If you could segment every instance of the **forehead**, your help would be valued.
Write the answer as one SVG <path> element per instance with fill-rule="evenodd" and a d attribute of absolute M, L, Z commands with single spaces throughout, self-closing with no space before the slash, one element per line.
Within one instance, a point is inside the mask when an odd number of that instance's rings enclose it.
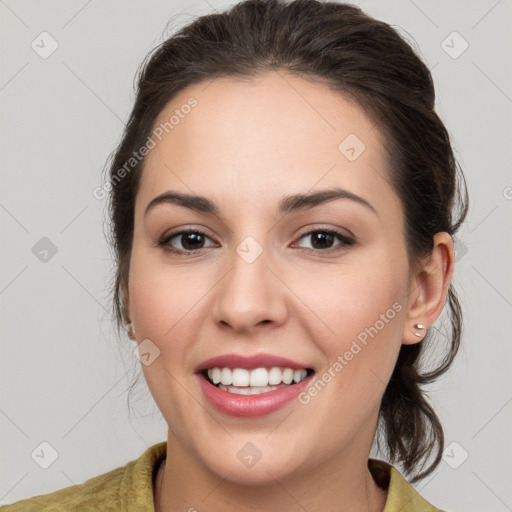
<path fill-rule="evenodd" d="M 305 192 L 316 187 L 342 186 L 357 194 L 383 200 L 395 194 L 388 183 L 388 167 L 383 135 L 368 114 L 351 97 L 332 90 L 324 83 L 304 79 L 283 71 L 267 73 L 251 80 L 234 79 L 225 77 L 199 83 L 182 90 L 162 111 L 155 123 L 155 129 L 160 128 L 160 139 L 155 138 L 156 145 L 147 156 L 141 181 L 138 200 L 146 203 L 168 188 L 218 197 L 235 195 L 250 202 L 281 197 L 285 194 Z"/>

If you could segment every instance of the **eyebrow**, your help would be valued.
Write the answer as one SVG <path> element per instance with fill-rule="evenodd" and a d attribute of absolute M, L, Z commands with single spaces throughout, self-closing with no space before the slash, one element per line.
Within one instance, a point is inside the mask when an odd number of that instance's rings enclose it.
<path fill-rule="evenodd" d="M 330 189 L 291 195 L 285 197 L 279 201 L 278 208 L 278 213 L 287 214 L 292 212 L 306 210 L 337 199 L 348 199 L 364 206 L 373 212 L 378 216 L 377 212 L 373 206 L 365 199 L 347 190 L 338 187 Z M 197 195 L 180 193 L 173 191 L 167 191 L 150 201 L 145 210 L 144 217 L 152 209 L 158 205 L 165 204 L 175 204 L 181 206 L 203 213 L 218 215 L 220 211 L 217 205 L 206 197 Z"/>

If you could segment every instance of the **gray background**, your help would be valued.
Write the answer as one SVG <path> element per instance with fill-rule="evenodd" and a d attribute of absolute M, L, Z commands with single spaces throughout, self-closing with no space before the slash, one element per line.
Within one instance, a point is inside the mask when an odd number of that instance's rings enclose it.
<path fill-rule="evenodd" d="M 129 339 L 118 343 L 111 329 L 108 289 L 112 258 L 103 235 L 103 201 L 93 197 L 93 189 L 100 184 L 101 170 L 108 155 L 118 142 L 133 99 L 132 81 L 137 67 L 147 52 L 165 37 L 164 28 L 174 15 L 169 31 L 196 16 L 229 6 L 233 2 L 184 1 L 54 1 L 48 2 L 0 0 L 1 65 L 0 69 L 1 147 L 0 223 L 1 229 L 0 302 L 1 311 L 0 504 L 67 487 L 119 466 L 139 456 L 150 445 L 166 438 L 166 427 L 141 379 L 131 398 L 132 412 L 128 415 L 127 390 L 138 370 Z M 448 450 L 437 472 L 416 486 L 425 497 L 442 509 L 466 511 L 512 511 L 511 460 L 512 388 L 510 384 L 512 309 L 511 237 L 512 185 L 510 145 L 512 140 L 511 0 L 472 1 L 356 1 L 371 14 L 396 26 L 414 40 L 433 73 L 438 92 L 438 110 L 450 132 L 470 190 L 472 210 L 458 237 L 458 258 L 455 279 L 465 313 L 466 329 L 462 350 L 450 373 L 431 387 L 431 396 L 444 424 Z M 51 49 L 49 38 L 42 44 L 40 34 L 46 30 L 58 43 L 58 49 L 45 60 L 31 48 L 33 40 L 40 51 Z M 45 254 L 43 236 L 51 240 L 58 252 Z M 52 462 L 52 449 L 40 442 L 48 442 L 59 456 L 46 470 L 39 466 Z"/>

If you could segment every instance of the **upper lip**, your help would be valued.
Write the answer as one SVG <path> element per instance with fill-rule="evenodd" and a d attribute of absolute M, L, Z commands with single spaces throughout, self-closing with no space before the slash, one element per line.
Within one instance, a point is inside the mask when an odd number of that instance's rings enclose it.
<path fill-rule="evenodd" d="M 311 368 L 307 365 L 284 357 L 263 353 L 250 356 L 232 353 L 218 356 L 205 360 L 196 366 L 195 372 L 201 372 L 208 369 L 216 367 L 221 368 L 240 368 L 249 369 L 262 368 L 281 367 L 295 369 Z"/>

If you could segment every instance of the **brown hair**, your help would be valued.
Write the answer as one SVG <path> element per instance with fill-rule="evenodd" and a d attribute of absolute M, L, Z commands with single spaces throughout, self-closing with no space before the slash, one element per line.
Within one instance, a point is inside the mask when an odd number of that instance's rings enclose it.
<path fill-rule="evenodd" d="M 435 93 L 431 73 L 406 41 L 386 23 L 373 19 L 354 6 L 314 0 L 246 0 L 223 12 L 199 17 L 158 46 L 143 62 L 139 71 L 135 102 L 120 143 L 109 159 L 109 210 L 111 225 L 110 237 L 117 267 L 113 289 L 114 314 L 118 331 L 128 321 L 124 307 L 123 293 L 127 286 L 134 224 L 134 206 L 144 160 L 137 161 L 121 180 L 119 171 L 146 142 L 153 129 L 157 116 L 175 95 L 189 85 L 219 77 L 250 78 L 266 71 L 285 70 L 303 78 L 321 80 L 335 90 L 354 97 L 377 122 L 386 137 L 392 185 L 401 199 L 405 214 L 407 248 L 412 268 L 432 251 L 434 234 L 444 231 L 454 235 L 467 214 L 467 192 L 464 179 L 455 161 L 447 130 L 434 110 Z M 392 462 L 399 462 L 415 481 L 431 473 L 440 462 L 444 444 L 443 427 L 420 386 L 431 382 L 446 371 L 456 355 L 461 337 L 462 313 L 455 291 L 450 284 L 447 302 L 451 329 L 447 354 L 436 368 L 425 371 L 419 366 L 426 348 L 434 334 L 431 328 L 420 344 L 402 345 L 395 368 L 382 400 L 380 409 L 379 438 Z"/>

